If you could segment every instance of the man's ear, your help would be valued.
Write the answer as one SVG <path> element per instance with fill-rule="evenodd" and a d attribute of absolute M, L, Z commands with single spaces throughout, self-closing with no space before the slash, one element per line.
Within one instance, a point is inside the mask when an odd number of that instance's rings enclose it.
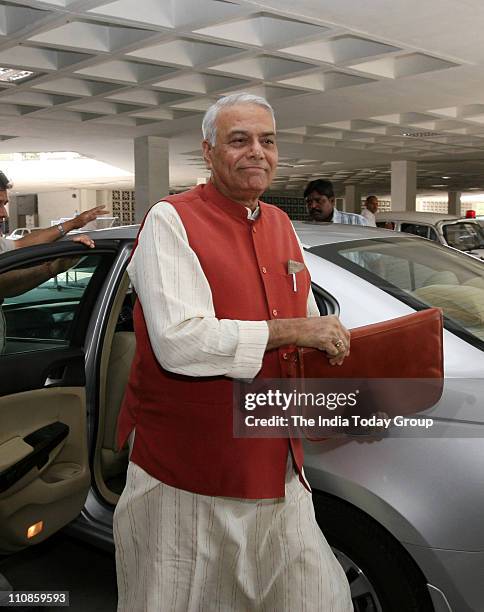
<path fill-rule="evenodd" d="M 203 158 L 205 162 L 207 169 L 211 170 L 212 168 L 211 156 L 212 146 L 207 140 L 203 140 L 205 141 L 202 141 L 202 148 Z"/>

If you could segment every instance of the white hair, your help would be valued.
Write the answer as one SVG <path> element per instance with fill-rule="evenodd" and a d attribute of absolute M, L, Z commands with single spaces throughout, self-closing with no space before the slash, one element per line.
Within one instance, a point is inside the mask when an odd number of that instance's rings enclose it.
<path fill-rule="evenodd" d="M 219 111 L 225 107 L 244 104 L 251 105 L 257 105 L 263 107 L 270 112 L 275 127 L 275 118 L 273 108 L 265 98 L 244 92 L 227 95 L 221 98 L 209 107 L 204 116 L 202 123 L 202 131 L 204 140 L 208 141 L 210 145 L 214 145 L 216 141 L 216 121 Z"/>

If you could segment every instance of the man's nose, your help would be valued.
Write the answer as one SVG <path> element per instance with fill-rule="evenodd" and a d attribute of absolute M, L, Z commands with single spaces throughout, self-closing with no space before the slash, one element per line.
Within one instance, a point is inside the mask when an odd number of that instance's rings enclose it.
<path fill-rule="evenodd" d="M 263 148 L 261 144 L 258 139 L 254 139 L 251 143 L 250 150 L 250 155 L 254 157 L 262 158 L 264 157 L 264 153 Z"/>

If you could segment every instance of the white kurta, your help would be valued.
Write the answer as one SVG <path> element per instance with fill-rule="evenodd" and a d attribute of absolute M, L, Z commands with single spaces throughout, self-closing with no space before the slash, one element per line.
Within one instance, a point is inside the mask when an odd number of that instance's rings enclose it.
<path fill-rule="evenodd" d="M 204 496 L 172 487 L 155 479 L 134 463 L 129 463 L 126 486 L 116 507 L 114 522 L 119 601 L 118 612 L 237 612 L 257 610 L 271 612 L 352 612 L 348 582 L 315 520 L 311 494 L 300 482 L 288 455 L 285 498 L 257 500 Z M 159 363 L 168 370 L 191 376 L 224 375 L 233 378 L 253 378 L 260 369 L 268 338 L 268 327 L 265 321 L 218 320 L 215 315 L 210 287 L 195 254 L 189 246 L 186 232 L 176 211 L 169 203 L 156 204 L 147 218 L 128 271 L 142 305 L 151 344 Z M 308 316 L 320 315 L 311 291 L 308 300 Z"/>

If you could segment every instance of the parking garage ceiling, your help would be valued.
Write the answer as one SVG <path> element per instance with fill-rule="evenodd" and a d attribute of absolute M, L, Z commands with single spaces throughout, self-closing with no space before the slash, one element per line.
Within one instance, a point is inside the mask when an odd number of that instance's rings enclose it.
<path fill-rule="evenodd" d="M 339 184 L 360 182 L 367 191 L 387 192 L 390 184 L 389 163 L 399 159 L 417 159 L 419 189 L 484 189 L 484 98 L 482 29 L 484 25 L 484 4 L 476 0 L 398 0 L 339 1 L 291 0 L 228 1 L 224 0 L 44 0 L 0 1 L 0 71 L 0 152 L 71 150 L 127 170 L 133 170 L 133 137 L 154 134 L 170 138 L 172 187 L 193 185 L 205 172 L 199 154 L 201 116 L 218 96 L 235 91 L 247 91 L 266 96 L 276 109 L 281 159 L 276 188 L 299 189 L 311 178 L 325 176 Z"/>

